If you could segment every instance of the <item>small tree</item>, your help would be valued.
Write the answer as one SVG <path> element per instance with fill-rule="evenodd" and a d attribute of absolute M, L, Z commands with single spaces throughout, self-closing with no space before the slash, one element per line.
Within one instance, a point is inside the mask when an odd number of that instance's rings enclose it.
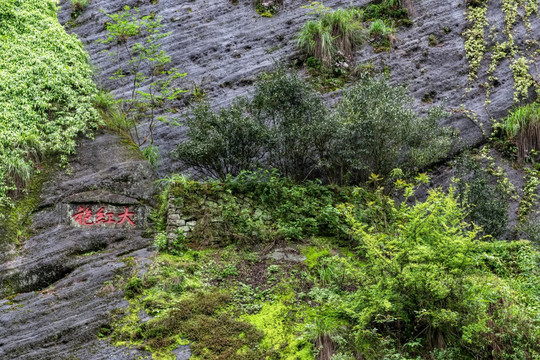
<path fill-rule="evenodd" d="M 275 73 L 264 75 L 256 84 L 255 94 L 252 103 L 253 115 L 259 123 L 264 124 L 269 131 L 268 162 L 270 166 L 278 169 L 282 175 L 290 177 L 298 181 L 305 180 L 317 170 L 321 161 L 327 155 L 329 142 L 335 131 L 332 127 L 332 123 L 328 122 L 327 109 L 320 96 L 304 81 L 295 73 L 289 74 L 283 69 L 278 69 Z"/>
<path fill-rule="evenodd" d="M 106 24 L 108 36 L 100 43 L 113 45 L 113 50 L 108 51 L 116 62 L 126 62 L 128 66 L 119 68 L 110 79 L 121 81 L 122 86 L 129 86 L 130 96 L 121 102 L 121 109 L 128 121 L 128 134 L 130 139 L 139 146 L 146 144 L 153 145 L 153 132 L 156 120 L 165 120 L 157 115 L 160 111 L 164 109 L 167 103 L 176 99 L 186 90 L 179 89 L 177 81 L 187 75 L 174 68 L 167 68 L 172 60 L 161 47 L 161 40 L 171 33 L 162 33 L 161 17 L 157 17 L 153 14 L 141 17 L 138 8 L 131 9 L 128 5 L 120 13 L 106 15 L 111 19 Z M 136 124 L 143 120 L 149 120 L 147 133 L 140 134 Z"/>

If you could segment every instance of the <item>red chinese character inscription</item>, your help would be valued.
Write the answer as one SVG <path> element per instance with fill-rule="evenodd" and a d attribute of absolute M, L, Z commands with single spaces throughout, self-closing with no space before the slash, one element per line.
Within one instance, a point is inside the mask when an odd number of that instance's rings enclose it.
<path fill-rule="evenodd" d="M 120 225 L 126 222 L 132 226 L 136 225 L 132 217 L 136 214 L 130 211 L 128 207 L 125 207 L 123 213 L 118 213 L 117 216 L 119 218 L 119 222 L 114 219 L 116 213 L 110 212 L 105 213 L 105 208 L 101 207 L 95 214 L 95 221 L 91 221 L 94 217 L 90 208 L 90 207 L 79 206 L 78 212 L 71 216 L 75 221 L 81 225 L 87 226 L 91 226 L 101 224 L 112 224 L 116 223 Z"/>
<path fill-rule="evenodd" d="M 128 207 L 125 207 L 125 210 L 123 214 L 118 214 L 121 220 L 117 222 L 119 223 L 117 224 L 121 224 L 125 221 L 128 221 L 131 225 L 135 225 L 135 224 L 130 217 L 134 215 L 134 213 L 129 211 Z"/>
<path fill-rule="evenodd" d="M 88 206 L 86 209 L 82 206 L 80 206 L 77 213 L 72 216 L 75 220 L 77 222 L 81 225 L 85 225 L 90 226 L 95 224 L 91 221 L 92 215 L 91 209 Z"/>

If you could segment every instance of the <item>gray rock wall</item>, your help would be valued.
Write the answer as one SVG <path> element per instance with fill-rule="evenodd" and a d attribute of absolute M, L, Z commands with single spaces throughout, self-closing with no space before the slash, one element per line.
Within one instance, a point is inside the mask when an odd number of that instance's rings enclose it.
<path fill-rule="evenodd" d="M 188 73 L 185 82 L 186 89 L 197 83 L 215 106 L 226 106 L 236 96 L 251 93 L 253 81 L 265 71 L 269 71 L 277 60 L 288 62 L 297 56 L 295 36 L 305 21 L 313 17 L 307 9 L 303 9 L 304 1 L 286 1 L 283 9 L 274 18 L 262 18 L 254 10 L 250 0 L 239 1 L 237 6 L 226 0 L 213 1 L 207 0 L 179 1 L 170 0 L 142 1 L 94 0 L 81 16 L 75 20 L 76 27 L 71 29 L 85 44 L 98 73 L 98 81 L 118 97 L 126 97 L 128 89 L 108 79 L 118 68 L 103 51 L 108 49 L 95 41 L 105 37 L 105 14 L 119 11 L 124 5 L 139 6 L 142 14 L 155 13 L 163 18 L 164 30 L 172 34 L 163 41 L 163 48 L 172 58 L 172 66 Z M 396 35 L 394 50 L 376 54 L 370 46 L 365 46 L 356 54 L 357 63 L 370 62 L 380 68 L 389 67 L 394 82 L 407 84 L 416 100 L 416 109 L 421 112 L 431 105 L 420 101 L 428 95 L 433 104 L 443 104 L 454 113 L 444 124 L 457 128 L 462 140 L 461 146 L 471 146 L 482 141 L 482 127 L 489 133 L 490 118 L 501 118 L 513 105 L 513 80 L 508 59 L 503 60 L 495 74 L 499 78 L 498 85 L 493 88 L 490 105 L 484 107 L 486 74 L 489 58 L 483 62 L 479 79 L 468 90 L 468 65 L 465 57 L 463 33 L 467 26 L 465 15 L 465 1 L 424 0 L 415 2 L 414 26 L 401 29 Z M 156 137 L 164 160 L 160 169 L 161 174 L 173 171 L 180 165 L 167 155 L 184 136 L 186 129 L 159 124 Z M 513 31 L 516 45 L 526 53 L 526 41 L 540 36 L 540 21 L 535 14 L 531 18 L 531 31 L 527 33 L 522 22 L 518 21 Z M 488 12 L 489 24 L 497 29 L 496 39 L 503 40 L 504 15 L 499 1 L 491 1 Z M 367 5 L 367 0 L 346 1 L 329 0 L 323 3 L 331 8 Z M 60 18 L 61 22 L 66 23 L 70 20 L 70 8 L 64 0 Z M 493 44 L 489 29 L 485 29 L 489 49 Z M 429 42 L 429 35 L 435 36 L 438 44 L 432 47 Z M 339 93 L 330 95 L 331 98 L 339 97 Z"/>
<path fill-rule="evenodd" d="M 164 30 L 172 33 L 163 42 L 163 48 L 172 58 L 172 65 L 187 73 L 185 83 L 186 89 L 197 83 L 202 88 L 215 106 L 226 106 L 236 96 L 250 93 L 253 81 L 262 73 L 270 70 L 276 60 L 288 61 L 297 56 L 295 36 L 304 22 L 313 16 L 307 14 L 309 10 L 301 8 L 303 1 L 286 1 L 283 9 L 274 18 L 263 18 L 254 11 L 250 1 L 240 1 L 237 6 L 226 0 L 214 1 L 205 0 L 185 1 L 161 0 L 157 2 L 143 1 L 94 0 L 81 16 L 75 20 L 76 26 L 70 30 L 84 42 L 98 73 L 98 81 L 118 97 L 126 97 L 128 89 L 108 79 L 118 68 L 103 51 L 107 47 L 95 41 L 105 37 L 104 22 L 108 20 L 104 13 L 112 13 L 120 10 L 124 5 L 139 6 L 143 14 L 155 13 L 163 18 Z M 496 73 L 499 78 L 499 85 L 493 88 L 491 105 L 484 107 L 485 89 L 481 86 L 486 80 L 487 59 L 480 72 L 480 77 L 468 92 L 468 65 L 465 57 L 463 33 L 466 25 L 464 1 L 424 0 L 414 2 L 416 13 L 413 27 L 399 29 L 393 51 L 376 54 L 370 46 L 365 46 L 356 54 L 357 63 L 370 61 L 379 68 L 388 67 L 394 82 L 408 84 L 416 100 L 416 109 L 421 112 L 431 105 L 421 101 L 428 93 L 434 104 L 445 104 L 454 114 L 444 123 L 458 129 L 463 141 L 461 146 L 470 146 L 482 141 L 481 125 L 488 131 L 490 117 L 501 118 L 513 105 L 513 80 L 508 60 L 503 61 Z M 183 137 L 186 129 L 159 124 L 156 134 L 157 142 L 164 159 L 160 170 L 162 174 L 174 171 L 180 165 L 167 155 Z M 540 23 L 537 16 L 531 17 L 531 31 L 527 34 L 522 22 L 517 24 L 514 29 L 516 44 L 525 50 L 525 40 L 538 38 L 540 34 Z M 488 15 L 490 24 L 501 30 L 504 25 L 500 2 L 491 0 Z M 356 6 L 366 5 L 367 1 L 344 1 L 331 0 L 323 2 L 332 8 L 348 6 L 350 2 Z M 66 24 L 70 17 L 70 8 L 64 1 L 59 20 Z M 439 44 L 431 47 L 428 38 L 433 33 Z M 467 114 L 475 114 L 476 124 Z M 467 111 L 459 110 L 462 105 Z"/>
<path fill-rule="evenodd" d="M 60 168 L 44 186 L 38 207 L 33 215 L 31 229 L 34 235 L 17 246 L 12 243 L 10 251 L 0 264 L 0 359 L 132 359 L 146 354 L 133 350 L 117 348 L 97 339 L 98 329 L 112 320 L 111 312 L 123 305 L 123 285 L 117 276 L 136 272 L 145 265 L 152 254 L 150 247 L 154 239 L 145 236 L 141 227 L 119 224 L 108 226 L 76 226 L 70 222 L 70 209 L 81 204 L 85 207 L 103 207 L 107 209 L 123 209 L 128 205 L 137 215 L 132 218 L 137 221 L 145 219 L 153 199 L 155 173 L 148 163 L 136 152 L 122 144 L 117 136 L 108 134 L 97 134 L 95 141 L 85 139 L 80 142 L 77 156 L 72 159 L 69 171 Z M 95 217 L 86 219 L 88 223 L 94 221 Z"/>

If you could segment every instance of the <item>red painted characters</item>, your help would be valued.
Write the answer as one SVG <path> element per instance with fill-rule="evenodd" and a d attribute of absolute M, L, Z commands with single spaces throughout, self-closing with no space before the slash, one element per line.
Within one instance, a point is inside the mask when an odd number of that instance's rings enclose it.
<path fill-rule="evenodd" d="M 119 224 L 117 225 L 125 224 L 131 226 L 135 226 L 136 224 L 133 217 L 134 217 L 135 213 L 130 211 L 129 207 L 124 207 L 124 211 L 120 213 L 116 214 L 113 212 L 105 212 L 105 207 L 101 207 L 94 216 L 90 207 L 79 206 L 78 210 L 72 217 L 74 221 L 83 226 L 92 226 L 102 224 Z M 119 219 L 117 221 L 115 217 Z"/>

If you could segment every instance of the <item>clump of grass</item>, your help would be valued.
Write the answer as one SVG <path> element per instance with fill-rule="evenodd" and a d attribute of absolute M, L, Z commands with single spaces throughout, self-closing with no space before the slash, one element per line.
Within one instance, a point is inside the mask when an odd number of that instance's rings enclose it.
<path fill-rule="evenodd" d="M 90 0 L 71 0 L 71 10 L 72 10 L 71 14 L 71 18 L 74 19 L 78 18 L 83 12 L 90 4 Z"/>
<path fill-rule="evenodd" d="M 392 21 L 388 22 L 381 19 L 377 19 L 371 23 L 368 31 L 373 43 L 375 51 L 382 51 L 390 49 L 393 43 L 394 39 L 394 35 L 396 31 L 394 25 Z"/>
<path fill-rule="evenodd" d="M 354 51 L 369 37 L 376 51 L 385 51 L 390 49 L 393 42 L 397 26 L 409 26 L 413 23 L 408 18 L 413 15 L 414 9 L 411 0 L 384 0 L 377 3 L 373 3 L 361 8 L 338 9 L 333 11 L 317 1 L 306 7 L 314 10 L 314 14 L 318 15 L 320 19 L 308 21 L 302 28 L 298 36 L 297 46 L 305 52 L 308 58 L 312 57 L 320 60 L 325 69 L 335 69 L 352 60 Z M 338 71 L 339 76 L 343 71 Z"/>
<path fill-rule="evenodd" d="M 522 163 L 526 159 L 532 155 L 532 152 L 540 150 L 540 104 L 536 102 L 518 108 L 510 113 L 503 121 L 503 128 L 507 136 L 514 141 L 517 147 L 517 154 L 518 162 Z"/>
<path fill-rule="evenodd" d="M 314 57 L 321 60 L 325 66 L 332 67 L 340 56 L 346 60 L 351 59 L 354 51 L 361 45 L 365 37 L 365 32 L 362 23 L 362 19 L 363 11 L 356 9 L 340 9 L 330 12 L 326 12 L 321 15 L 320 19 L 308 21 L 302 28 L 298 37 L 298 46 L 310 56 Z"/>

